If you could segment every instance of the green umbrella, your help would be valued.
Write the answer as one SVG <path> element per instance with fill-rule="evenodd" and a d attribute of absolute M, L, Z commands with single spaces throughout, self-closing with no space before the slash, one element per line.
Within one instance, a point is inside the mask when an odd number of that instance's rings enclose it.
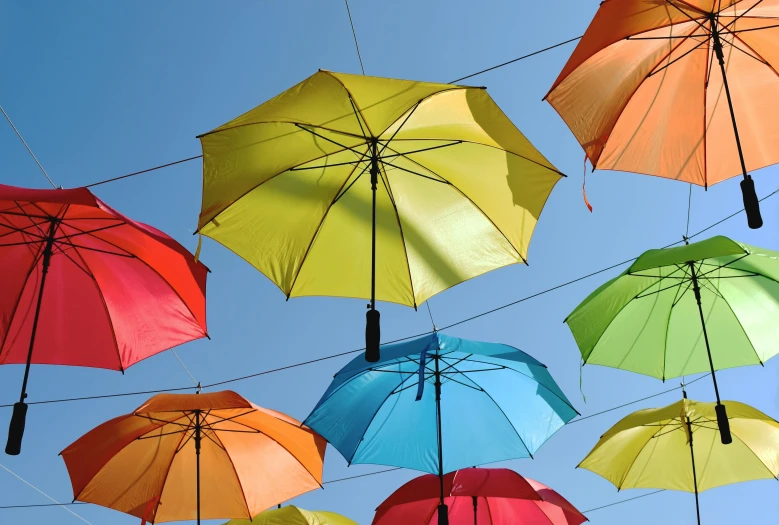
<path fill-rule="evenodd" d="M 717 402 L 717 412 L 722 442 L 727 445 L 731 440 L 725 407 L 720 402 L 715 370 L 763 363 L 779 352 L 779 253 L 743 244 L 721 236 L 675 248 L 650 250 L 644 253 L 621 275 L 598 288 L 565 319 L 580 349 L 584 363 L 603 365 L 665 379 L 711 371 Z"/>

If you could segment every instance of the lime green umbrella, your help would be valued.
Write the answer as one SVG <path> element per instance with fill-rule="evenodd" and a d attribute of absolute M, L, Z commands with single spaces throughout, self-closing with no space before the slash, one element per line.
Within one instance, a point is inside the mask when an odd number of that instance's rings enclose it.
<path fill-rule="evenodd" d="M 309 511 L 290 505 L 278 509 L 268 510 L 256 516 L 252 520 L 242 519 L 231 520 L 223 525 L 357 525 L 357 523 L 345 517 L 335 513 L 322 511 Z"/>
<path fill-rule="evenodd" d="M 711 371 L 717 402 L 717 413 L 723 444 L 731 441 L 725 408 L 720 401 L 714 370 L 763 363 L 779 352 L 779 253 L 743 244 L 721 236 L 675 248 L 650 250 L 641 255 L 623 274 L 601 286 L 579 305 L 566 319 L 581 352 L 584 362 L 622 369 L 663 379 Z"/>

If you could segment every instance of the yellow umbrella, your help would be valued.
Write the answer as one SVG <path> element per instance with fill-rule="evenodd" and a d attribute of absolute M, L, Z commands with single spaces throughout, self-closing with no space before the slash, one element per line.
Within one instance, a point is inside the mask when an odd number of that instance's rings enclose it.
<path fill-rule="evenodd" d="M 345 517 L 335 513 L 322 511 L 309 511 L 293 506 L 286 506 L 282 508 L 265 511 L 250 520 L 242 519 L 231 520 L 223 525 L 357 525 L 357 523 Z"/>
<path fill-rule="evenodd" d="M 204 156 L 204 187 L 198 232 L 228 247 L 270 278 L 287 296 L 332 296 L 370 299 L 366 335 L 367 359 L 378 360 L 379 320 L 376 299 L 416 307 L 432 296 L 465 280 L 504 266 L 526 261 L 530 239 L 546 200 L 562 174 L 534 148 L 482 88 L 361 76 L 320 71 L 296 86 L 222 126 L 200 137 Z"/>
<path fill-rule="evenodd" d="M 688 400 L 685 393 L 684 399 L 664 408 L 640 410 L 627 416 L 608 431 L 579 466 L 600 475 L 614 484 L 618 489 L 633 488 L 652 488 L 694 492 L 696 496 L 696 509 L 700 525 L 698 493 L 718 486 L 758 479 L 776 479 L 779 475 L 779 423 L 763 413 L 747 405 L 732 401 L 727 402 L 731 433 L 736 438 L 730 445 L 723 445 L 719 437 L 715 404 Z"/>

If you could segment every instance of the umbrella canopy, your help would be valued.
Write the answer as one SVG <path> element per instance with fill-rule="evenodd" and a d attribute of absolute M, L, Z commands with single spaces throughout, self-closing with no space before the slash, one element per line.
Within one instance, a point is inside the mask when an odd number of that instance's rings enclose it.
<path fill-rule="evenodd" d="M 249 518 L 268 508 L 321 486 L 325 441 L 298 421 L 283 414 L 256 406 L 231 390 L 212 393 L 188 394 L 161 394 L 153 397 L 130 414 L 118 417 L 99 426 L 80 438 L 61 453 L 69 472 L 75 500 L 92 503 L 121 511 L 154 523 L 195 519 Z"/>
<path fill-rule="evenodd" d="M 276 509 L 268 510 L 256 516 L 252 519 L 234 519 L 223 525 L 357 525 L 354 521 L 335 513 L 323 511 L 308 511 L 291 505 Z"/>
<path fill-rule="evenodd" d="M 444 478 L 446 500 L 449 510 L 449 520 L 452 525 L 500 525 L 505 524 L 528 525 L 579 525 L 588 519 L 555 491 L 536 481 L 525 478 L 513 471 L 506 469 L 487 469 L 467 468 L 448 474 Z M 426 475 L 411 480 L 396 491 L 379 506 L 372 525 L 405 525 L 409 524 L 432 525 L 437 523 L 439 496 L 438 479 L 433 475 Z"/>
<path fill-rule="evenodd" d="M 577 414 L 544 365 L 525 353 L 506 345 L 465 340 L 435 333 L 405 343 L 383 346 L 383 358 L 376 364 L 366 363 L 362 357 L 355 358 L 339 372 L 305 423 L 324 436 L 350 463 L 369 463 L 404 467 L 438 474 L 440 500 L 439 525 L 447 524 L 444 483 L 444 474 L 463 467 L 531 456 L 547 439 Z"/>
<path fill-rule="evenodd" d="M 26 389 L 30 364 L 57 364 L 123 370 L 143 359 L 180 344 L 206 336 L 206 312 L 205 295 L 207 268 L 170 237 L 152 227 L 136 222 L 113 210 L 85 188 L 50 190 L 26 189 L 0 185 L 0 290 L 0 364 L 26 364 L 20 401 L 15 408 L 7 452 L 19 454 L 24 423 Z"/>
<path fill-rule="evenodd" d="M 738 439 L 726 447 L 717 438 L 717 415 L 715 403 L 695 402 L 686 398 L 663 408 L 641 410 L 627 416 L 604 434 L 597 444 L 579 466 L 602 476 L 620 489 L 631 488 L 651 488 L 695 492 L 697 505 L 697 493 L 718 486 L 752 480 L 777 478 L 779 474 L 779 423 L 763 413 L 747 405 L 733 401 L 728 401 L 731 431 Z"/>
<path fill-rule="evenodd" d="M 416 307 L 428 298 L 463 281 L 504 266 L 526 261 L 531 236 L 546 200 L 562 175 L 543 157 L 501 111 L 483 88 L 390 79 L 320 71 L 296 86 L 200 138 L 204 157 L 204 188 L 198 231 L 231 249 L 271 279 L 288 296 L 332 296 L 371 299 L 367 344 L 373 361 L 379 345 L 376 299 Z"/>
<path fill-rule="evenodd" d="M 779 63 L 779 0 L 615 0 L 602 2 L 590 26 L 546 98 L 573 131 L 594 168 L 636 172 L 679 180 L 706 187 L 740 174 L 750 226 L 759 228 L 762 223 L 753 182 L 747 171 L 778 163 L 779 114 L 769 102 L 779 97 L 779 79 L 775 73 Z"/>
<path fill-rule="evenodd" d="M 621 275 L 598 288 L 569 315 L 566 321 L 573 334 L 585 363 L 608 366 L 665 379 L 740 366 L 762 364 L 779 352 L 776 342 L 779 336 L 779 253 L 743 244 L 720 235 L 703 241 L 679 247 L 646 251 Z"/>

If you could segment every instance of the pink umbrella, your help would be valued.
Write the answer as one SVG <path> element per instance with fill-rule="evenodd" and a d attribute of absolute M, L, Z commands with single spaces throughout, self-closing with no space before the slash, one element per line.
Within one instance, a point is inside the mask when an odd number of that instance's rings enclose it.
<path fill-rule="evenodd" d="M 469 468 L 453 472 L 444 476 L 445 503 L 448 507 L 448 523 L 455 525 L 579 525 L 588 519 L 555 491 L 536 481 L 525 478 L 510 469 L 491 469 Z M 379 506 L 372 525 L 406 525 L 410 524 L 443 525 L 437 511 L 441 503 L 439 495 L 439 477 L 429 474 L 414 479 L 402 486 Z"/>
<path fill-rule="evenodd" d="M 149 226 L 132 220 L 112 209 L 85 188 L 44 190 L 0 186 L 0 364 L 25 364 L 20 401 L 14 405 L 6 452 L 14 456 L 20 453 L 27 409 L 26 393 L 31 364 L 44 364 L 92 367 L 123 371 L 137 362 L 170 348 L 207 335 L 205 295 L 207 268 L 172 238 Z"/>

